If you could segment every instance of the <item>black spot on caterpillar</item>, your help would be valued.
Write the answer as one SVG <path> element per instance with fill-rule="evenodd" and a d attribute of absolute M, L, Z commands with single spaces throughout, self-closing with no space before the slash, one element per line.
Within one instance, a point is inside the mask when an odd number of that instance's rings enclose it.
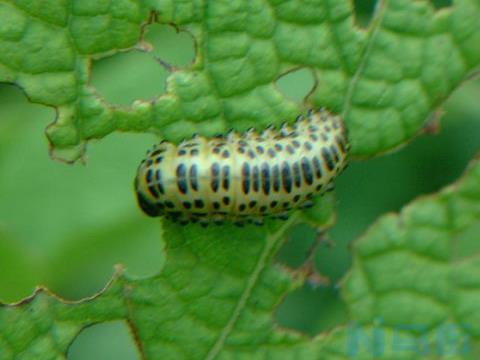
<path fill-rule="evenodd" d="M 291 209 L 312 206 L 311 197 L 332 189 L 334 178 L 346 167 L 349 144 L 341 118 L 321 109 L 317 111 L 309 110 L 307 117 L 299 116 L 292 126 L 285 124 L 278 130 L 271 126 L 261 133 L 251 129 L 242 134 L 231 131 L 225 135 L 220 135 L 209 139 L 197 135 L 177 145 L 164 141 L 154 147 L 140 164 L 135 181 L 135 188 L 139 205 L 148 216 L 162 216 L 181 223 L 196 222 L 205 225 L 212 222 L 218 224 L 226 220 L 239 225 L 249 221 L 261 226 L 265 215 L 285 219 Z"/>

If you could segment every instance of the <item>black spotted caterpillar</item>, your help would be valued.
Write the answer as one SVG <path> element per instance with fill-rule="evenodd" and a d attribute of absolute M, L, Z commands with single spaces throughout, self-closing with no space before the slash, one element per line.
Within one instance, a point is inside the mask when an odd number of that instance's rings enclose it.
<path fill-rule="evenodd" d="M 346 167 L 349 145 L 345 130 L 340 118 L 321 109 L 317 111 L 309 111 L 307 117 L 299 116 L 292 127 L 285 124 L 277 131 L 271 126 L 259 134 L 253 128 L 240 135 L 232 131 L 225 135 L 220 135 L 210 139 L 195 135 L 177 146 L 169 142 L 164 141 L 154 147 L 140 164 L 135 182 L 138 203 L 144 212 L 150 216 L 162 216 L 185 224 L 191 221 L 206 225 L 211 222 L 220 223 L 227 219 L 239 225 L 249 221 L 261 225 L 265 216 L 286 218 L 290 209 L 312 206 L 312 197 L 333 188 L 332 180 Z"/>

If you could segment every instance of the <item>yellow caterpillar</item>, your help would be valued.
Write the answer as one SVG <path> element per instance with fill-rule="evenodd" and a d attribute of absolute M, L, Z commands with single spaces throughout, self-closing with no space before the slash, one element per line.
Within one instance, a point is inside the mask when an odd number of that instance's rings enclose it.
<path fill-rule="evenodd" d="M 312 206 L 312 196 L 324 193 L 333 187 L 332 180 L 346 167 L 349 144 L 341 118 L 321 109 L 317 111 L 309 110 L 307 117 L 299 116 L 293 126 L 285 124 L 278 130 L 271 126 L 259 134 L 253 128 L 240 135 L 232 131 L 225 135 L 220 135 L 210 139 L 195 135 L 177 146 L 169 142 L 163 141 L 148 152 L 138 169 L 135 185 L 138 203 L 144 212 L 150 216 L 162 216 L 185 224 L 191 221 L 206 225 L 211 222 L 221 224 L 225 219 L 239 225 L 249 222 L 261 225 L 265 216 L 286 218 L 290 209 Z"/>

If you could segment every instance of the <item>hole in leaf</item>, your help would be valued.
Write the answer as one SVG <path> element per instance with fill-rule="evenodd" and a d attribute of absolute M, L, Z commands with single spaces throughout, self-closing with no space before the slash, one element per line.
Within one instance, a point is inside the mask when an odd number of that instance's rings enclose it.
<path fill-rule="evenodd" d="M 150 276 L 158 272 L 162 263 L 162 253 L 159 222 L 145 217 L 137 206 L 132 184 L 136 169 L 145 152 L 155 141 L 153 135 L 114 134 L 89 146 L 87 167 L 80 164 L 72 166 L 50 160 L 44 129 L 54 117 L 54 109 L 29 103 L 21 90 L 13 86 L 0 85 L 0 248 L 0 274 L 0 298 L 6 301 L 16 301 L 32 293 L 35 285 L 43 284 L 56 293 L 69 299 L 78 299 L 94 294 L 103 288 L 112 275 L 114 264 L 121 263 L 126 266 L 128 274 L 138 277 Z M 1 269 L 8 264 L 13 264 L 6 272 Z"/>
<path fill-rule="evenodd" d="M 276 260 L 281 263 L 293 269 L 300 267 L 305 262 L 308 250 L 311 245 L 316 234 L 316 232 L 313 228 L 306 225 L 298 225 L 291 230 L 288 235 L 288 240 L 283 245 L 279 251 Z"/>
<path fill-rule="evenodd" d="M 123 321 L 112 322 L 97 324 L 84 329 L 73 342 L 68 350 L 67 359 L 69 360 L 102 359 L 131 360 L 140 360 L 141 358 L 138 350 L 127 324 Z"/>
<path fill-rule="evenodd" d="M 432 0 L 433 5 L 437 10 L 440 9 L 448 7 L 450 7 L 453 5 L 453 1 L 451 0 Z"/>
<path fill-rule="evenodd" d="M 113 56 L 99 60 L 94 62 L 92 72 L 92 84 L 97 90 L 109 103 L 113 104 L 126 105 L 130 104 L 135 100 L 149 100 L 157 97 L 165 92 L 165 82 L 167 75 L 166 70 L 156 61 L 151 53 L 133 50 L 128 52 L 116 54 Z"/>
<path fill-rule="evenodd" d="M 310 335 L 314 335 L 323 331 L 330 330 L 339 325 L 347 323 L 348 319 L 346 308 L 340 297 L 339 291 L 332 287 L 323 287 L 313 288 L 309 286 L 305 286 L 287 295 L 283 302 L 278 308 L 276 314 L 277 321 L 281 326 L 295 329 L 301 331 Z"/>
<path fill-rule="evenodd" d="M 173 26 L 153 24 L 145 28 L 144 40 L 153 46 L 152 51 L 148 52 L 133 50 L 102 59 L 94 62 L 92 74 L 92 84 L 103 97 L 110 103 L 114 104 L 127 105 L 136 100 L 149 100 L 155 98 L 165 92 L 165 81 L 169 73 L 165 67 L 161 65 L 158 59 L 174 67 L 181 67 L 189 64 L 194 60 L 195 54 L 193 37 L 185 31 L 177 31 Z"/>
<path fill-rule="evenodd" d="M 175 67 L 182 67 L 191 64 L 195 59 L 195 42 L 193 36 L 189 33 L 178 29 L 170 25 L 157 24 L 155 23 L 146 27 L 144 39 L 154 47 L 153 54 L 165 62 Z"/>
<path fill-rule="evenodd" d="M 30 179 L 23 178 L 24 170 L 30 167 L 33 150 L 36 155 L 49 159 L 47 142 L 43 134 L 45 126 L 55 118 L 54 110 L 49 107 L 29 102 L 23 91 L 18 87 L 10 84 L 0 83 L 0 230 L 0 300 L 7 302 L 16 302 L 27 296 L 31 295 L 37 284 L 46 278 L 42 262 L 37 253 L 30 245 L 36 241 L 34 231 L 28 236 L 23 236 L 30 228 L 31 223 L 36 221 L 25 216 L 23 209 L 32 205 L 29 190 L 35 187 L 35 183 Z M 30 188 L 19 190 L 24 182 L 30 182 Z M 30 141 L 37 141 L 36 150 L 30 147 Z M 34 134 L 30 129 L 39 129 Z"/>
<path fill-rule="evenodd" d="M 9 303 L 17 302 L 26 297 L 32 294 L 37 284 L 36 281 L 37 277 L 38 265 L 33 254 L 21 244 L 17 242 L 12 234 L 7 234 L 3 227 L 0 227 L 0 302 Z"/>
<path fill-rule="evenodd" d="M 478 100 L 480 93 L 480 81 L 468 82 L 451 96 L 446 106 L 446 116 L 441 120 L 442 124 L 439 133 L 434 136 L 420 136 L 400 151 L 363 162 L 352 162 L 347 170 L 336 180 L 337 222 L 329 233 L 334 243 L 333 249 L 319 247 L 316 256 L 316 267 L 323 274 L 329 276 L 332 281 L 338 280 L 350 268 L 351 256 L 349 244 L 358 237 L 380 216 L 388 212 L 397 211 L 420 195 L 432 194 L 455 181 L 463 174 L 468 164 L 478 152 L 478 144 L 480 144 L 480 104 Z"/>
<path fill-rule="evenodd" d="M 21 88 L 11 84 L 4 83 L 0 83 L 0 161 L 9 144 L 18 141 L 16 137 L 18 130 L 31 126 L 36 126 L 40 121 L 46 125 L 48 121 L 52 121 L 55 117 L 55 111 L 50 107 L 44 106 L 40 104 L 31 103 Z M 47 151 L 46 146 L 44 151 Z"/>
<path fill-rule="evenodd" d="M 315 84 L 315 79 L 313 75 L 311 70 L 307 68 L 301 68 L 296 70 L 291 71 L 283 75 L 276 81 L 276 85 L 279 90 L 286 96 L 297 102 L 305 100 L 312 90 Z"/>
<path fill-rule="evenodd" d="M 143 215 L 137 205 L 132 184 L 136 169 L 145 152 L 153 143 L 152 136 L 146 136 L 127 134 L 114 134 L 88 148 L 89 159 L 86 167 L 78 167 L 74 173 L 67 174 L 59 171 L 59 178 L 66 182 L 57 189 L 59 196 L 67 197 L 66 188 L 70 183 L 80 193 L 70 199 L 76 203 L 75 220 L 65 220 L 71 229 L 56 246 L 55 253 L 49 260 L 49 267 L 53 272 L 49 285 L 53 291 L 68 299 L 80 299 L 100 291 L 111 278 L 115 264 L 123 264 L 128 274 L 134 277 L 143 277 L 152 276 L 158 272 L 163 261 L 160 223 Z M 62 276 L 55 275 L 60 272 Z"/>
<path fill-rule="evenodd" d="M 354 0 L 355 21 L 358 26 L 362 28 L 367 28 L 371 21 L 374 15 L 377 2 L 377 0 Z"/>

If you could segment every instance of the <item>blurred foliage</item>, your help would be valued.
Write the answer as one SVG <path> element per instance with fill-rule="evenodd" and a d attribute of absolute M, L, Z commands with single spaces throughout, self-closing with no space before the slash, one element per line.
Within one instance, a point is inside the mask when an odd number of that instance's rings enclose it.
<path fill-rule="evenodd" d="M 49 160 L 47 141 L 40 135 L 55 116 L 50 108 L 29 103 L 22 92 L 13 86 L 0 85 L 0 274 L 0 299 L 11 303 L 31 294 L 36 285 L 41 284 L 67 299 L 78 299 L 94 294 L 103 287 L 111 276 L 113 264 L 124 263 L 129 274 L 140 277 L 156 274 L 164 261 L 158 237 L 158 223 L 145 218 L 134 205 L 132 181 L 136 167 L 144 152 L 156 139 L 150 135 L 114 134 L 101 141 L 89 143 L 87 164 L 71 166 Z M 288 296 L 277 312 L 279 324 L 314 334 L 346 321 L 346 309 L 338 299 L 337 283 L 351 265 L 349 244 L 367 229 L 368 225 L 381 214 L 397 210 L 418 195 L 435 192 L 458 177 L 478 150 L 480 142 L 480 81 L 467 83 L 453 95 L 447 104 L 438 134 L 422 136 L 404 148 L 380 158 L 352 163 L 347 171 L 337 182 L 338 222 L 330 233 L 334 246 L 323 245 L 317 253 L 316 264 L 319 270 L 331 279 L 331 285 L 315 288 L 308 284 Z M 186 65 L 193 57 L 193 41 L 186 33 L 177 34 L 171 27 L 159 26 L 150 32 L 155 48 L 155 53 L 129 52 L 93 63 L 93 84 L 106 99 L 115 104 L 128 104 L 134 99 L 150 99 L 164 92 L 166 72 L 152 55 L 158 56 L 175 66 Z M 68 354 L 70 359 L 97 358 L 135 359 L 138 355 L 123 323 L 116 322 L 86 328 Z M 299 226 L 289 233 L 289 241 L 280 252 L 277 260 L 292 267 L 299 266 L 309 245 L 313 242 L 316 233 L 306 226 Z M 298 102 L 312 88 L 312 79 L 307 70 L 301 70 L 289 80 L 288 75 L 278 81 L 277 85 L 283 93 Z M 360 16 L 367 25 L 374 1 L 357 1 L 361 6 Z M 107 348 L 102 356 L 94 342 L 99 342 L 98 334 L 103 334 L 100 343 Z M 437 6 L 449 5 L 448 1 L 437 1 Z"/>

